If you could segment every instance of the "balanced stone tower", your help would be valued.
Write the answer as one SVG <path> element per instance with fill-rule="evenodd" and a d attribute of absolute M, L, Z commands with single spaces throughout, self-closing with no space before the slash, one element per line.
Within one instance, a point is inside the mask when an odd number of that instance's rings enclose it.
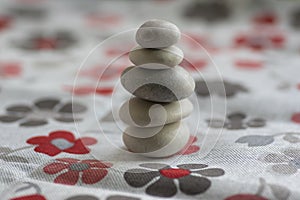
<path fill-rule="evenodd" d="M 189 115 L 193 109 L 193 105 L 187 98 L 193 93 L 195 86 L 195 82 L 189 73 L 184 69 L 178 65 L 182 61 L 184 56 L 182 51 L 178 47 L 174 46 L 179 40 L 181 36 L 180 30 L 172 23 L 162 20 L 153 19 L 146 22 L 136 31 L 136 42 L 140 45 L 131 50 L 129 57 L 134 66 L 129 67 L 124 70 L 121 76 L 121 83 L 126 90 L 135 96 L 124 103 L 121 107 L 119 113 L 120 119 L 126 124 L 130 126 L 125 129 L 123 136 L 123 142 L 129 151 L 149 157 L 168 157 L 182 150 L 188 142 L 190 136 L 188 128 L 185 123 L 181 120 Z"/>

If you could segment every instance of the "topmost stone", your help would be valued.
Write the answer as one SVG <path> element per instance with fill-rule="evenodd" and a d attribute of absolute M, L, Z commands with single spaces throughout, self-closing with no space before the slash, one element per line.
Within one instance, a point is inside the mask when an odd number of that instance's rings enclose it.
<path fill-rule="evenodd" d="M 153 19 L 146 22 L 137 30 L 136 35 L 136 42 L 141 46 L 144 48 L 165 48 L 173 45 L 178 42 L 181 36 L 180 30 L 179 30 L 177 26 L 167 21 L 155 19 Z"/>

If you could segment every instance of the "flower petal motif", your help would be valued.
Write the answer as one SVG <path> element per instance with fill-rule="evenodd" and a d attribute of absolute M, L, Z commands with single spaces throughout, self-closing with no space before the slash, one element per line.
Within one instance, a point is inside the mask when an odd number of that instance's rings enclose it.
<path fill-rule="evenodd" d="M 74 142 L 75 141 L 75 137 L 74 137 L 73 133 L 72 133 L 68 131 L 58 130 L 60 131 L 55 131 L 50 133 L 49 136 L 49 137 L 51 140 L 54 139 L 62 138 L 67 140 L 71 142 Z"/>
<path fill-rule="evenodd" d="M 216 177 L 224 175 L 224 173 L 225 173 L 223 169 L 217 168 L 211 168 L 209 169 L 205 169 L 197 171 L 193 171 L 193 173 L 197 173 L 203 175 L 201 176 Z"/>
<path fill-rule="evenodd" d="M 168 168 L 167 169 L 163 169 L 159 170 L 160 174 L 165 177 L 173 179 L 177 179 L 182 177 L 190 175 L 190 170 L 186 169 Z"/>
<path fill-rule="evenodd" d="M 93 138 L 89 137 L 83 137 L 79 139 L 81 140 L 80 141 L 85 145 L 93 145 L 97 143 L 97 140 Z"/>
<path fill-rule="evenodd" d="M 236 194 L 238 195 L 234 195 L 226 198 L 225 200 L 270 200 L 268 199 L 257 195 L 249 194 Z"/>
<path fill-rule="evenodd" d="M 243 123 L 242 121 L 235 120 L 231 120 L 233 121 L 230 121 L 230 123 L 227 123 L 226 126 L 227 129 L 232 130 L 246 129 L 247 128 Z"/>
<path fill-rule="evenodd" d="M 63 150 L 64 152 L 74 154 L 86 154 L 90 152 L 90 149 L 85 146 L 81 141 L 80 139 L 79 139 L 75 141 L 73 146 L 69 148 Z"/>
<path fill-rule="evenodd" d="M 212 95 L 216 94 L 220 96 L 232 97 L 241 92 L 248 92 L 248 89 L 243 86 L 242 85 L 226 81 L 213 80 L 209 81 L 199 80 L 194 81 L 196 82 L 195 91 L 197 95 L 201 97 L 206 96 Z"/>
<path fill-rule="evenodd" d="M 71 164 L 79 162 L 80 160 L 72 158 L 58 158 L 55 160 L 59 161 Z"/>
<path fill-rule="evenodd" d="M 16 122 L 17 121 L 25 117 L 17 116 L 7 115 L 3 115 L 1 116 L 0 117 L 0 121 L 6 123 Z"/>
<path fill-rule="evenodd" d="M 209 127 L 214 128 L 223 128 L 227 127 L 228 124 L 222 119 L 209 119 L 205 121 L 208 123 Z"/>
<path fill-rule="evenodd" d="M 300 142 L 300 138 L 297 136 L 295 135 L 300 133 L 293 133 L 295 134 L 291 133 L 286 133 L 286 134 L 283 138 L 283 140 L 288 141 L 290 143 L 299 143 Z"/>
<path fill-rule="evenodd" d="M 54 99 L 49 98 L 45 99 L 41 99 L 35 102 L 34 105 L 38 108 L 42 110 L 52 110 L 61 102 L 57 99 Z"/>
<path fill-rule="evenodd" d="M 208 167 L 208 165 L 202 164 L 181 164 L 176 166 L 180 167 L 178 168 L 189 169 L 200 169 Z"/>
<path fill-rule="evenodd" d="M 24 122 L 20 123 L 20 126 L 30 127 L 35 126 L 39 126 L 44 125 L 48 123 L 47 120 L 41 119 L 29 119 Z"/>
<path fill-rule="evenodd" d="M 288 175 L 295 174 L 297 172 L 297 168 L 295 166 L 287 164 L 277 164 L 272 166 L 272 170 L 276 172 L 281 174 Z"/>
<path fill-rule="evenodd" d="M 296 113 L 292 115 L 291 120 L 296 123 L 300 124 L 300 113 Z"/>
<path fill-rule="evenodd" d="M 13 7 L 10 9 L 10 13 L 18 18 L 31 19 L 33 18 L 38 19 L 43 19 L 48 12 L 44 8 L 38 7 L 32 7 L 16 6 L 18 7 Z M 35 35 L 37 35 L 36 33 Z"/>
<path fill-rule="evenodd" d="M 68 116 L 69 117 L 63 116 L 59 117 L 56 117 L 54 118 L 56 121 L 69 123 L 72 122 L 77 122 L 82 120 L 83 119 L 76 118 L 76 119 L 72 117 Z"/>
<path fill-rule="evenodd" d="M 196 145 L 191 145 L 186 148 L 188 149 L 185 149 L 178 154 L 187 155 L 188 155 L 198 152 L 200 149 L 200 147 Z"/>
<path fill-rule="evenodd" d="M 244 136 L 239 138 L 239 139 L 234 142 L 239 143 L 247 143 L 249 147 L 265 146 L 274 142 L 274 137 L 272 135 L 268 136 L 256 135 L 247 135 L 249 136 Z"/>
<path fill-rule="evenodd" d="M 158 169 L 169 168 L 170 166 L 165 164 L 159 163 L 142 163 L 144 164 L 140 164 L 139 166 L 151 169 Z"/>
<path fill-rule="evenodd" d="M 43 196 L 39 194 L 35 194 L 33 195 L 29 195 L 18 197 L 12 198 L 9 200 L 45 200 L 47 199 Z"/>
<path fill-rule="evenodd" d="M 217 118 L 207 119 L 206 122 L 208 123 L 209 127 L 216 128 L 225 128 L 229 130 L 234 130 L 245 129 L 249 127 L 252 128 L 257 128 L 264 127 L 266 124 L 266 120 L 262 118 L 252 118 L 248 120 L 246 118 L 248 117 L 242 112 L 235 112 L 227 115 L 226 119 Z"/>
<path fill-rule="evenodd" d="M 127 183 L 133 187 L 142 187 L 144 186 L 156 177 L 160 175 L 158 171 L 151 171 L 143 169 L 138 169 L 138 168 L 136 169 L 131 169 L 125 172 L 124 174 L 124 178 Z"/>
<path fill-rule="evenodd" d="M 2 155 L 1 160 L 8 162 L 23 163 L 29 163 L 29 161 L 25 158 L 20 156 L 12 155 L 10 156 L 3 156 Z"/>
<path fill-rule="evenodd" d="M 111 163 L 99 161 L 100 160 L 84 160 L 80 162 L 85 163 L 89 165 L 90 167 L 95 168 L 109 168 L 113 165 Z"/>
<path fill-rule="evenodd" d="M 10 27 L 11 24 L 13 20 L 12 17 L 4 16 L 0 16 L 0 31 L 2 31 Z"/>
<path fill-rule="evenodd" d="M 90 151 L 91 150 L 84 145 L 89 145 L 96 144 L 97 140 L 93 138 L 89 137 L 87 137 L 76 139 L 72 132 L 62 130 L 58 130 L 58 131 L 51 132 L 48 137 L 46 136 L 39 136 L 31 138 L 27 140 L 27 143 L 31 144 L 38 145 L 35 149 L 35 151 L 42 153 L 44 153 L 50 156 L 54 156 L 62 152 L 64 152 L 74 154 L 86 154 L 90 152 Z M 84 140 L 86 144 L 83 143 Z"/>
<path fill-rule="evenodd" d="M 59 31 L 50 35 L 48 34 L 50 33 L 45 33 L 41 32 L 33 33 L 30 37 L 26 38 L 18 43 L 18 47 L 24 49 L 24 50 L 39 51 L 45 50 L 49 51 L 50 50 L 55 51 L 60 50 L 64 50 L 70 47 L 77 41 L 73 35 L 69 32 L 63 31 Z"/>
<path fill-rule="evenodd" d="M 287 156 L 291 157 L 292 158 L 296 158 L 294 159 L 300 158 L 300 149 L 290 148 L 283 151 L 283 153 Z"/>
<path fill-rule="evenodd" d="M 50 156 L 55 156 L 60 153 L 61 153 L 61 150 L 59 149 L 55 146 L 51 144 L 42 144 L 38 146 L 33 149 L 37 152 L 46 154 Z"/>
<path fill-rule="evenodd" d="M 190 176 L 186 176 L 179 179 L 179 187 L 182 192 L 188 195 L 194 195 L 202 193 L 206 191 L 211 185 L 211 181 L 208 179 L 204 177 Z"/>
<path fill-rule="evenodd" d="M 20 114 L 24 114 L 32 112 L 32 110 L 29 106 L 25 105 L 15 105 L 8 107 L 6 110 L 6 111 L 11 112 L 17 113 Z"/>
<path fill-rule="evenodd" d="M 260 60 L 246 59 L 239 59 L 234 62 L 234 63 L 236 67 L 243 69 L 251 69 L 256 70 L 262 68 L 264 63 Z"/>
<path fill-rule="evenodd" d="M 253 118 L 255 119 L 252 119 L 247 122 L 247 126 L 250 127 L 256 128 L 263 127 L 266 125 L 265 119 L 257 118 Z"/>
<path fill-rule="evenodd" d="M 183 13 L 185 18 L 197 20 L 202 20 L 208 23 L 213 23 L 222 21 L 231 16 L 231 9 L 233 9 L 224 3 L 226 2 L 203 1 L 196 1 L 184 8 L 184 13 Z M 213 11 L 218 10 L 218 13 Z"/>
<path fill-rule="evenodd" d="M 177 153 L 177 155 L 187 155 L 195 153 L 199 151 L 200 149 L 200 147 L 196 145 L 193 144 L 197 141 L 197 137 L 195 136 L 190 136 L 189 140 L 188 142 L 182 150 Z"/>
<path fill-rule="evenodd" d="M 58 176 L 54 179 L 54 183 L 57 183 L 69 185 L 75 185 L 77 182 L 79 178 L 79 171 L 70 171 L 72 170 L 65 172 Z"/>
<path fill-rule="evenodd" d="M 162 197 L 170 197 L 174 196 L 177 192 L 177 188 L 174 182 L 174 180 L 168 178 L 162 177 L 159 178 L 159 179 L 152 184 L 147 187 L 146 189 L 146 193 L 150 195 Z"/>
<path fill-rule="evenodd" d="M 88 195 L 75 195 L 77 196 L 73 196 L 66 199 L 64 200 L 98 200 L 100 199 L 94 196 Z"/>
<path fill-rule="evenodd" d="M 108 173 L 109 172 L 105 169 L 86 169 L 88 170 L 84 170 L 82 176 L 82 182 L 86 184 L 93 184 L 98 182 L 104 178 Z"/>
<path fill-rule="evenodd" d="M 70 158 L 57 158 L 54 162 L 47 165 L 42 170 L 47 174 L 56 174 L 60 173 L 54 180 L 55 183 L 58 183 L 70 185 L 75 185 L 80 178 L 83 184 L 94 184 L 102 180 L 108 173 L 107 169 L 113 165 L 111 163 L 99 161 L 100 160 L 81 160 Z"/>
<path fill-rule="evenodd" d="M 228 114 L 227 118 L 234 121 L 238 121 L 242 120 L 246 118 L 246 115 L 244 113 L 240 112 L 236 112 Z"/>
<path fill-rule="evenodd" d="M 300 158 L 296 158 L 292 160 L 290 160 L 289 164 L 292 165 L 298 169 L 300 169 Z"/>
<path fill-rule="evenodd" d="M 288 162 L 289 160 L 286 156 L 279 154 L 271 153 L 267 155 L 262 159 L 266 162 L 271 163 L 281 163 Z"/>
<path fill-rule="evenodd" d="M 45 136 L 36 136 L 38 137 L 33 137 L 27 140 L 26 142 L 29 144 L 35 144 L 48 143 L 49 141 L 49 137 Z"/>
<path fill-rule="evenodd" d="M 140 198 L 127 196 L 119 195 L 113 195 L 108 197 L 107 196 L 106 200 L 142 200 Z M 84 200 L 86 200 L 85 198 Z"/>
<path fill-rule="evenodd" d="M 81 113 L 86 111 L 87 109 L 84 105 L 77 103 L 67 102 L 69 103 L 64 104 L 59 110 L 58 112 L 63 113 Z"/>
<path fill-rule="evenodd" d="M 70 165 L 63 163 L 59 163 L 55 162 L 53 163 L 52 163 L 43 168 L 43 171 L 48 174 L 55 174 L 62 171 L 63 170 L 68 168 L 69 166 Z"/>
<path fill-rule="evenodd" d="M 111 95 L 113 91 L 113 88 L 107 87 L 105 88 L 96 88 L 96 92 L 95 90 L 96 94 L 103 95 Z"/>

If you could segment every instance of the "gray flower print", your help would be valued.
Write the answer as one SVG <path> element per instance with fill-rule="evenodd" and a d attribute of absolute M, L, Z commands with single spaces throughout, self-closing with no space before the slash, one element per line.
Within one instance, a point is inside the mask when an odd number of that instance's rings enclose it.
<path fill-rule="evenodd" d="M 17 104 L 10 106 L 6 108 L 6 114 L 0 116 L 0 122 L 4 123 L 8 123 L 19 122 L 20 126 L 28 127 L 39 126 L 44 125 L 48 123 L 48 119 L 51 118 L 57 121 L 66 123 L 69 122 L 80 121 L 83 119 L 77 115 L 84 113 L 88 109 L 83 104 L 69 102 L 63 103 L 59 100 L 54 98 L 47 98 L 45 99 L 40 99 L 33 103 L 33 105 Z"/>

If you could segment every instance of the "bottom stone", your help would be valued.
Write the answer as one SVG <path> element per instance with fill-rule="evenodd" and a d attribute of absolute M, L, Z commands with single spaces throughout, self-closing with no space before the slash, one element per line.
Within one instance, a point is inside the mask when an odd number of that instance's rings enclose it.
<path fill-rule="evenodd" d="M 152 128 L 140 128 L 142 132 L 145 129 L 149 132 L 153 131 L 157 134 L 153 134 L 153 136 L 146 138 L 133 137 L 125 132 L 123 134 L 123 141 L 125 145 L 131 152 L 136 153 L 148 157 L 167 157 L 172 155 L 180 151 L 188 142 L 190 136 L 189 131 L 187 125 L 183 122 L 179 121 L 179 122 L 174 123 L 163 126 L 160 130 L 156 129 L 159 127 Z"/>

